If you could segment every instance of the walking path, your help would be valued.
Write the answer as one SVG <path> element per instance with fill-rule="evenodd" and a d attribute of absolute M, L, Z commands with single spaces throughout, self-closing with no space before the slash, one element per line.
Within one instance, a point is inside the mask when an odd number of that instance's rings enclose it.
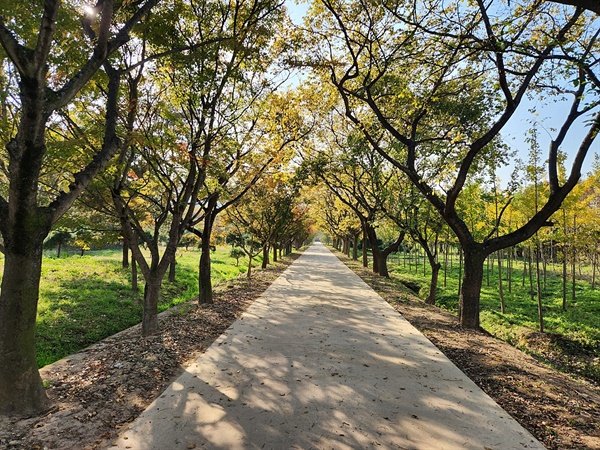
<path fill-rule="evenodd" d="M 170 450 L 185 449 L 394 449 L 544 449 L 537 441 L 447 359 L 441 352 L 323 246 L 317 242 L 291 265 L 242 317 L 185 371 L 120 437 L 113 448 Z"/>

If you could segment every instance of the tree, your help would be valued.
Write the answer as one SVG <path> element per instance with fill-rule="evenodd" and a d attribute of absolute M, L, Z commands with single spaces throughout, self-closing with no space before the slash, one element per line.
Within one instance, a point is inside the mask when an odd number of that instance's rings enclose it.
<path fill-rule="evenodd" d="M 57 258 L 60 258 L 61 256 L 62 247 L 67 244 L 72 240 L 72 236 L 70 232 L 66 230 L 56 230 L 44 243 L 44 247 L 48 248 L 52 248 L 57 247 Z"/>
<path fill-rule="evenodd" d="M 305 218 L 305 210 L 296 206 L 299 188 L 292 183 L 289 174 L 272 174 L 253 187 L 248 193 L 244 201 L 233 205 L 227 211 L 229 221 L 235 226 L 239 234 L 246 236 L 245 243 L 242 247 L 249 257 L 248 277 L 251 270 L 252 260 L 256 254 L 256 249 L 260 248 L 263 255 L 263 269 L 268 265 L 270 247 L 277 236 L 285 240 L 282 236 L 291 234 L 292 239 L 306 229 Z"/>
<path fill-rule="evenodd" d="M 46 0 L 40 10 L 31 11 L 31 5 L 20 2 L 3 2 L 0 8 L 0 40 L 3 50 L 2 59 L 10 62 L 10 70 L 18 87 L 14 98 L 14 122 L 2 164 L 8 189 L 0 199 L 0 228 L 5 248 L 5 266 L 0 297 L 0 414 L 32 415 L 45 409 L 48 403 L 35 362 L 35 327 L 43 242 L 53 225 L 69 208 L 90 182 L 106 165 L 119 148 L 119 141 L 116 135 L 116 107 L 120 79 L 116 75 L 110 79 L 105 115 L 107 126 L 101 150 L 95 154 L 87 154 L 65 189 L 45 199 L 39 195 L 48 155 L 47 139 L 49 122 L 54 114 L 68 107 L 111 56 L 127 41 L 133 28 L 159 0 L 144 0 L 126 5 L 106 0 L 82 15 L 77 3 Z M 72 51 L 66 59 L 66 51 Z"/>
<path fill-rule="evenodd" d="M 459 321 L 465 327 L 479 328 L 479 303 L 484 261 L 492 253 L 526 240 L 545 224 L 579 180 L 583 161 L 600 129 L 600 116 L 597 93 L 600 84 L 595 73 L 598 63 L 597 21 L 578 8 L 573 12 L 548 3 L 478 2 L 467 5 L 463 2 L 430 5 L 412 1 L 361 5 L 355 8 L 335 1 L 323 0 L 324 9 L 316 10 L 319 41 L 329 42 L 323 53 L 311 46 L 310 65 L 325 69 L 344 101 L 346 113 L 380 154 L 408 177 L 458 237 L 464 252 L 464 278 L 459 305 Z M 506 206 L 500 207 L 499 222 L 479 241 L 459 212 L 460 197 L 467 182 L 491 164 L 499 168 L 507 154 L 499 143 L 500 133 L 528 94 L 571 102 L 549 146 L 548 161 L 549 198 L 536 214 L 516 230 L 498 236 L 496 232 Z M 577 120 L 586 115 L 590 118 L 571 167 L 571 172 L 564 182 L 559 181 L 557 164 L 558 154 L 568 132 Z"/>
<path fill-rule="evenodd" d="M 438 260 L 438 245 L 443 224 L 441 219 L 428 202 L 418 195 L 414 187 L 407 183 L 402 175 L 397 180 L 397 187 L 394 200 L 389 203 L 385 210 L 387 216 L 405 233 L 409 234 L 421 247 L 427 257 L 431 270 L 429 294 L 424 302 L 434 305 L 435 303 L 438 281 L 441 264 Z"/>
<path fill-rule="evenodd" d="M 211 233 L 217 215 L 240 198 L 273 160 L 280 149 L 263 145 L 269 132 L 259 125 L 265 113 L 269 93 L 274 89 L 273 74 L 268 74 L 273 57 L 270 50 L 282 19 L 279 1 L 268 0 L 252 3 L 242 0 L 234 2 L 199 2 L 192 0 L 176 12 L 178 19 L 161 29 L 167 38 L 149 42 L 156 53 L 167 53 L 170 47 L 191 49 L 170 54 L 161 61 L 170 69 L 156 71 L 146 80 L 144 110 L 129 127 L 134 136 L 140 136 L 122 156 L 118 175 L 111 192 L 128 243 L 146 281 L 142 333 L 149 334 L 157 332 L 157 306 L 163 277 L 169 267 L 173 267 L 176 248 L 184 232 L 191 231 L 201 238 L 201 256 L 199 264 L 199 303 L 212 303 L 210 264 Z M 137 243 L 140 238 L 150 250 L 150 261 L 146 260 Z M 168 21 L 174 12 L 168 9 L 156 11 L 160 19 Z M 162 255 L 159 247 L 161 233 L 168 237 Z M 134 77 L 129 84 L 131 93 L 139 88 Z M 152 238 L 146 238 L 148 227 L 152 230 Z"/>

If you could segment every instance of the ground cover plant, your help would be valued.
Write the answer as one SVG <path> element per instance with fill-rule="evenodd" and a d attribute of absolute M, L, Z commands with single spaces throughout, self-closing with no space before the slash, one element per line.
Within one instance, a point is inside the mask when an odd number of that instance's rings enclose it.
<path fill-rule="evenodd" d="M 87 252 L 83 255 L 63 253 L 58 259 L 55 252 L 48 252 L 43 260 L 37 330 L 36 352 L 38 367 L 42 367 L 140 322 L 142 317 L 143 279 L 139 274 L 139 292 L 133 292 L 131 288 L 131 269 L 121 267 L 121 250 L 100 250 Z M 198 264 L 200 252 L 194 249 L 180 249 L 177 253 L 176 281 L 172 283 L 165 281 L 158 311 L 163 311 L 196 297 L 198 293 Z M 247 270 L 243 262 L 237 267 L 228 247 L 218 247 L 212 252 L 213 266 L 213 279 L 216 283 L 233 278 Z"/>
<path fill-rule="evenodd" d="M 598 321 L 600 314 L 600 290 L 592 288 L 584 267 L 581 279 L 576 281 L 575 300 L 571 298 L 571 284 L 567 296 L 566 310 L 562 306 L 563 298 L 562 265 L 547 264 L 546 281 L 541 283 L 544 321 L 544 333 L 538 332 L 539 323 L 535 285 L 535 270 L 532 275 L 533 287 L 532 297 L 529 272 L 524 272 L 522 262 L 513 266 L 510 292 L 506 270 L 503 266 L 503 289 L 506 307 L 505 313 L 501 312 L 498 290 L 498 278 L 497 267 L 490 262 L 486 267 L 481 295 L 481 325 L 484 330 L 527 352 L 558 369 L 600 384 L 600 327 Z M 390 268 L 395 277 L 405 284 L 419 289 L 419 296 L 424 298 L 428 291 L 428 284 L 431 271 L 428 265 L 423 266 L 423 259 L 399 253 L 390 259 Z M 437 305 L 455 314 L 458 308 L 459 277 L 460 265 L 456 257 L 451 265 L 446 263 L 446 277 L 442 269 L 436 300 Z"/>

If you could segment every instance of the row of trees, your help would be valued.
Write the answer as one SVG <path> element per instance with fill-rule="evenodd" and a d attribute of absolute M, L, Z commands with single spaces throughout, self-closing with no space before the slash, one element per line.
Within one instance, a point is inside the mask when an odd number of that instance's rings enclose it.
<path fill-rule="evenodd" d="M 287 53 L 288 18 L 280 0 L 200 1 L 141 0 L 132 2 L 101 1 L 89 7 L 75 1 L 46 0 L 37 12 L 24 2 L 4 2 L 0 7 L 0 81 L 2 85 L 0 135 L 5 151 L 0 155 L 1 171 L 0 227 L 5 261 L 0 298 L 0 414 L 31 414 L 45 409 L 47 400 L 35 363 L 35 327 L 43 243 L 53 226 L 102 229 L 120 234 L 124 244 L 124 263 L 130 252 L 145 281 L 142 334 L 158 332 L 157 305 L 164 276 L 175 264 L 176 250 L 186 232 L 200 237 L 202 251 L 199 263 L 199 303 L 212 302 L 210 252 L 212 231 L 217 218 L 235 207 L 231 226 L 256 236 L 264 229 L 246 217 L 246 210 L 236 206 L 245 195 L 256 196 L 268 183 L 264 178 L 287 167 L 293 155 L 293 147 L 311 127 L 298 112 L 302 100 L 298 94 L 280 89 L 289 73 L 279 62 Z M 290 188 L 285 204 L 292 209 L 267 236 L 260 236 L 261 246 L 287 245 L 306 231 L 302 213 L 294 209 L 297 189 Z M 258 205 L 269 213 L 271 205 Z"/>
<path fill-rule="evenodd" d="M 384 215 L 402 229 L 413 221 L 426 228 L 415 238 L 425 246 L 445 223 L 459 241 L 464 255 L 464 276 L 459 303 L 459 319 L 462 326 L 479 327 L 479 302 L 485 262 L 489 255 L 524 242 L 546 226 L 580 179 L 583 162 L 600 129 L 598 58 L 598 16 L 581 7 L 573 8 L 546 1 L 526 2 L 432 2 L 410 1 L 392 2 L 336 1 L 324 0 L 313 7 L 305 45 L 311 50 L 306 58 L 320 84 L 328 83 L 338 95 L 326 110 L 343 112 L 345 122 L 336 113 L 313 141 L 313 147 L 306 157 L 307 165 L 359 219 L 363 233 L 371 242 L 376 214 Z M 514 198 L 515 185 L 509 186 L 501 196 L 495 172 L 513 158 L 501 134 L 517 113 L 526 114 L 528 97 L 546 105 L 561 101 L 557 129 L 547 131 L 551 136 L 546 162 L 546 198 L 537 196 L 532 213 L 508 226 L 507 212 Z M 494 194 L 494 222 L 479 229 L 480 222 L 471 221 L 469 201 L 481 202 L 469 193 L 485 178 Z M 385 249 L 380 253 L 373 244 L 376 271 L 385 274 Z M 584 130 L 575 146 L 572 131 L 578 123 Z M 435 244 L 427 252 L 432 261 L 436 261 Z M 542 182 L 538 172 L 541 163 L 533 170 L 537 175 L 536 190 Z M 566 170 L 564 154 L 570 155 L 571 169 Z M 414 191 L 427 202 L 414 202 Z M 403 187 L 402 191 L 389 190 L 390 185 Z"/>
<path fill-rule="evenodd" d="M 4 150 L 0 158 L 0 224 L 5 262 L 0 297 L 0 413 L 30 414 L 45 409 L 46 399 L 34 359 L 35 324 L 43 242 L 52 228 L 81 198 L 87 219 L 98 224 L 96 213 L 111 216 L 145 279 L 143 333 L 156 332 L 156 305 L 163 277 L 174 261 L 175 249 L 187 231 L 201 237 L 200 302 L 211 301 L 210 268 L 210 237 L 217 217 L 228 215 L 267 256 L 270 247 L 289 245 L 283 224 L 261 236 L 253 224 L 263 222 L 265 231 L 282 217 L 303 218 L 303 207 L 284 208 L 299 190 L 298 180 L 322 181 L 338 204 L 349 210 L 347 217 L 330 218 L 351 224 L 353 240 L 359 231 L 371 242 L 377 239 L 377 223 L 384 215 L 399 231 L 387 248 L 375 250 L 377 271 L 386 275 L 386 255 L 395 250 L 411 227 L 418 242 L 430 243 L 445 223 L 463 247 L 465 273 L 460 300 L 460 321 L 463 326 L 479 326 L 479 295 L 486 256 L 529 239 L 551 218 L 577 183 L 583 161 L 600 128 L 597 21 L 587 1 L 415 1 L 315 0 L 302 31 L 293 29 L 279 0 L 138 0 L 127 2 L 103 0 L 88 8 L 77 1 L 46 0 L 35 11 L 29 2 L 3 2 L 0 6 L 0 136 Z M 513 194 L 495 195 L 495 222 L 481 233 L 469 219 L 468 196 L 477 179 L 503 165 L 510 156 L 500 134 L 528 97 L 564 101 L 562 123 L 552 137 L 547 161 L 547 196 L 537 203 L 533 215 L 513 227 L 504 227 Z M 561 152 L 568 132 L 585 118 L 584 130 L 568 174 L 561 172 Z M 293 91 L 277 92 L 287 76 L 288 63 L 311 68 L 311 82 Z M 290 186 L 273 175 L 293 162 L 293 144 L 304 139 L 301 170 Z M 262 217 L 238 202 L 255 189 L 257 202 L 273 201 Z M 433 262 L 437 246 L 428 244 Z M 493 175 L 494 192 L 500 191 Z M 148 257 L 139 246 L 150 248 Z"/>

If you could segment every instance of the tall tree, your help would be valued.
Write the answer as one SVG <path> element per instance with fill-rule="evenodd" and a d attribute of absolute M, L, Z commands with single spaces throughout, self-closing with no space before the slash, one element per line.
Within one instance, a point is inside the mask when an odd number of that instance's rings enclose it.
<path fill-rule="evenodd" d="M 48 403 L 36 365 L 34 343 L 43 243 L 52 226 L 68 209 L 97 173 L 101 171 L 119 148 L 119 140 L 116 135 L 116 111 L 120 79 L 116 75 L 110 78 L 106 108 L 106 130 L 101 150 L 95 154 L 88 154 L 66 188 L 49 198 L 40 198 L 39 191 L 47 162 L 47 138 L 49 120 L 59 111 L 72 105 L 79 93 L 106 62 L 128 39 L 133 28 L 159 0 L 143 0 L 128 4 L 105 0 L 82 13 L 78 2 L 62 2 L 58 0 L 45 0 L 40 8 L 32 10 L 32 5 L 24 2 L 3 2 L 0 6 L 0 41 L 3 51 L 0 59 L 8 61 L 18 90 L 13 99 L 16 103 L 13 126 L 3 159 L 8 192 L 0 198 L 0 227 L 5 249 L 5 265 L 0 296 L 0 413 L 27 415 L 44 410 Z"/>
<path fill-rule="evenodd" d="M 573 11 L 547 2 L 451 2 L 442 4 L 411 1 L 350 4 L 331 0 L 322 0 L 324 8 L 316 9 L 319 41 L 329 43 L 322 52 L 312 46 L 311 65 L 327 68 L 329 76 L 345 103 L 347 116 L 361 129 L 374 148 L 399 170 L 403 171 L 457 235 L 464 252 L 464 275 L 459 306 L 459 322 L 466 327 L 479 327 L 479 304 L 484 262 L 491 253 L 526 240 L 545 224 L 579 180 L 583 161 L 600 129 L 600 112 L 598 106 L 598 21 L 578 8 Z M 502 147 L 497 145 L 501 132 L 528 95 L 541 95 L 571 102 L 549 146 L 547 170 L 550 190 L 548 200 L 530 220 L 514 231 L 497 236 L 496 225 L 479 241 L 459 212 L 460 198 L 467 181 L 492 162 L 497 167 L 503 163 Z M 576 121 L 586 115 L 590 117 L 565 183 L 559 181 L 557 164 L 558 152 Z M 431 177 L 432 172 L 445 172 L 445 180 L 439 185 L 439 176 Z M 376 118 L 378 126 L 374 127 L 366 111 Z"/>

